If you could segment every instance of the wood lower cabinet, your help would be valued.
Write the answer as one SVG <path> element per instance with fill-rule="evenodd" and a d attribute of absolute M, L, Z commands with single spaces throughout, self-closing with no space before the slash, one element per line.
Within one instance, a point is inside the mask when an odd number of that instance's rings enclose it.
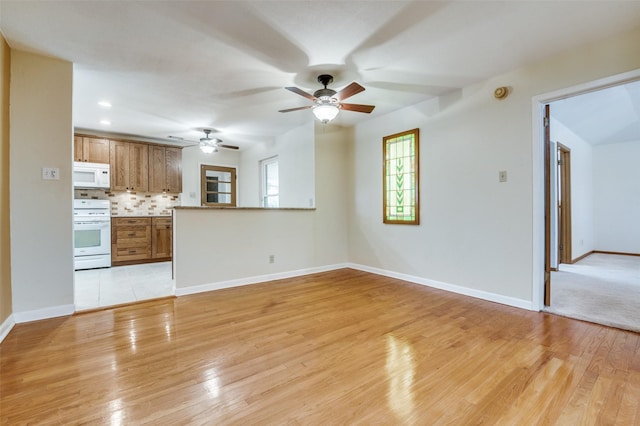
<path fill-rule="evenodd" d="M 152 258 L 156 259 L 165 258 L 172 258 L 172 217 L 152 217 Z"/>
<path fill-rule="evenodd" d="M 112 266 L 119 266 L 129 264 L 154 262 L 172 260 L 172 217 L 121 217 L 112 219 Z"/>
<path fill-rule="evenodd" d="M 116 265 L 136 261 L 146 260 L 151 258 L 151 218 L 114 218 L 112 221 L 112 264 Z"/>

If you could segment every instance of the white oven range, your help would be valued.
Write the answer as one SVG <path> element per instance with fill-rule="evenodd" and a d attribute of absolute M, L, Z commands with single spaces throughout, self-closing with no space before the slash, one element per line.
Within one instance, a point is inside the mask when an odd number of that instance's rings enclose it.
<path fill-rule="evenodd" d="M 107 267 L 111 267 L 111 231 L 110 200 L 74 199 L 74 269 L 78 270 Z"/>

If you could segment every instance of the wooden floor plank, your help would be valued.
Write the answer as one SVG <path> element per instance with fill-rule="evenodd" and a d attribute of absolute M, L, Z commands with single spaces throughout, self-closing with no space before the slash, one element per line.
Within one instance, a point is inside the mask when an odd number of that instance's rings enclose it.
<path fill-rule="evenodd" d="M 479 424 L 638 424 L 640 418 L 640 339 L 638 334 L 487 302 L 360 271 L 342 270 L 116 308 L 15 326 L 0 346 L 0 424 Z"/>

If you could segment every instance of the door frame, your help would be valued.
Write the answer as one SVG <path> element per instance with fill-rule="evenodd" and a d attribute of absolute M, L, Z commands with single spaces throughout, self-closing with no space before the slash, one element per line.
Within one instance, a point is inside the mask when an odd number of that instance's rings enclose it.
<path fill-rule="evenodd" d="M 558 206 L 558 223 L 559 227 L 558 238 L 558 264 L 562 263 L 569 264 L 573 263 L 572 252 L 572 233 L 571 210 L 571 149 L 557 141 L 556 155 L 559 171 L 557 175 L 559 183 L 559 188 L 558 193 L 560 198 L 560 202 Z"/>
<path fill-rule="evenodd" d="M 533 164 L 532 219 L 532 309 L 540 311 L 544 309 L 545 271 L 545 167 L 544 161 L 545 157 L 544 128 L 543 121 L 545 105 L 551 102 L 589 92 L 615 86 L 640 79 L 640 69 L 632 71 L 549 92 L 532 97 L 532 160 Z"/>

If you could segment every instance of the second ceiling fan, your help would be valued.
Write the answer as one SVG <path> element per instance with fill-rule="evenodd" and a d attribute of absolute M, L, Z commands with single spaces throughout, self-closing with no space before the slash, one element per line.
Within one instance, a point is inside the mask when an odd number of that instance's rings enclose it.
<path fill-rule="evenodd" d="M 325 87 L 316 91 L 312 95 L 296 87 L 284 87 L 288 90 L 298 94 L 314 102 L 312 105 L 281 110 L 278 111 L 283 113 L 313 108 L 313 112 L 316 117 L 325 124 L 336 117 L 340 109 L 364 113 L 371 113 L 376 106 L 371 105 L 367 105 L 344 103 L 342 101 L 352 96 L 365 90 L 365 88 L 355 82 L 353 82 L 338 92 L 327 87 L 333 80 L 333 76 L 326 74 L 322 74 L 318 76 L 317 81 Z"/>

